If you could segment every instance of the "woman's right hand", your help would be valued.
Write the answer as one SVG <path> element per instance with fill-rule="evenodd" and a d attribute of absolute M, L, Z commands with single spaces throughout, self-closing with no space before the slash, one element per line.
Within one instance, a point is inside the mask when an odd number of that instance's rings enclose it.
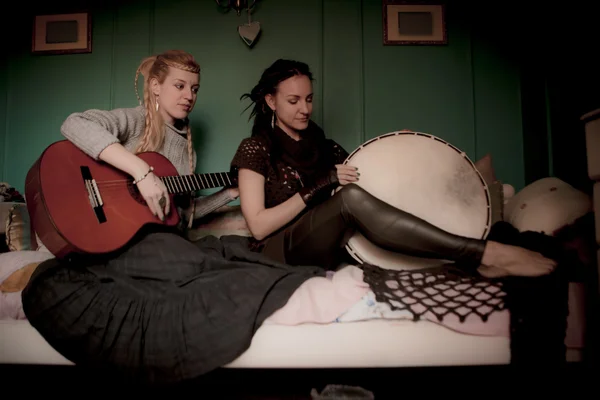
<path fill-rule="evenodd" d="M 339 183 L 343 186 L 351 183 L 358 182 L 360 173 L 358 172 L 358 168 L 353 166 L 343 164 L 339 164 L 334 167 L 336 167 L 337 175 Z"/>
<path fill-rule="evenodd" d="M 147 176 L 137 183 L 137 186 L 140 193 L 145 200 L 152 213 L 162 221 L 164 221 L 166 215 L 168 215 L 170 210 L 170 199 L 167 188 L 162 181 L 151 171 Z"/>
<path fill-rule="evenodd" d="M 166 215 L 168 215 L 170 208 L 170 199 L 167 189 L 164 184 L 151 170 L 151 168 L 146 161 L 127 150 L 119 143 L 113 143 L 104 149 L 99 155 L 100 159 L 118 169 L 125 172 L 135 180 L 139 180 L 136 185 L 140 193 L 146 202 L 152 214 L 164 221 Z M 159 204 L 164 196 L 163 205 Z"/>

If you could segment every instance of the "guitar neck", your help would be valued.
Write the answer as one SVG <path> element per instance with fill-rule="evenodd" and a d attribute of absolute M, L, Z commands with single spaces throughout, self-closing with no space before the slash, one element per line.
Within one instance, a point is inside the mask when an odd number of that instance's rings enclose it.
<path fill-rule="evenodd" d="M 234 185 L 235 179 L 231 173 L 222 172 L 220 173 L 188 174 L 189 175 L 168 176 L 160 177 L 167 188 L 170 194 L 176 194 L 193 192 L 198 190 L 230 186 Z"/>

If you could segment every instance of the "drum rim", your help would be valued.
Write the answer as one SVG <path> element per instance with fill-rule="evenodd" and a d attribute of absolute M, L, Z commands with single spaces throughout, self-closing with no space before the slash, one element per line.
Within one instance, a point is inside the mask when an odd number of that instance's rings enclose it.
<path fill-rule="evenodd" d="M 480 171 L 476 168 L 475 164 L 467 154 L 462 150 L 448 141 L 441 138 L 435 135 L 419 131 L 405 130 L 398 130 L 379 135 L 366 141 L 360 145 L 346 157 L 343 164 L 347 165 L 357 153 L 369 145 L 387 137 L 403 135 L 409 135 L 425 137 L 439 142 L 449 147 L 465 159 L 471 166 L 476 173 L 484 189 L 487 206 L 487 221 L 486 226 L 480 239 L 485 239 L 491 230 L 492 213 L 491 206 L 491 196 L 489 187 L 485 181 Z M 352 236 L 344 246 L 351 256 L 361 263 L 367 262 L 364 257 L 360 256 L 352 246 L 351 242 Z"/>

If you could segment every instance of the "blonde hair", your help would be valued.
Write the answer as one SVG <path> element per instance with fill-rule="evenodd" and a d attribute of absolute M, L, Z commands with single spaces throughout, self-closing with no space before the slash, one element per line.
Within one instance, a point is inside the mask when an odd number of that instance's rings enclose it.
<path fill-rule="evenodd" d="M 195 73 L 200 73 L 200 66 L 189 53 L 179 50 L 170 50 L 161 54 L 144 58 L 136 71 L 134 85 L 137 98 L 140 105 L 144 105 L 146 110 L 145 125 L 144 133 L 136 149 L 136 153 L 148 151 L 156 151 L 163 146 L 165 138 L 164 121 L 156 107 L 157 103 L 156 97 L 152 92 L 150 88 L 150 83 L 151 79 L 156 78 L 159 83 L 163 83 L 169 71 L 169 67 L 175 68 Z M 189 122 L 187 128 L 187 145 L 190 173 L 193 174 L 195 170 L 191 130 Z M 144 99 L 143 104 L 139 96 L 137 85 L 138 79 L 140 72 L 144 78 Z M 190 199 L 190 204 L 192 208 L 191 216 L 188 222 L 188 228 L 190 228 L 194 219 L 196 204 L 192 196 Z"/>
<path fill-rule="evenodd" d="M 156 107 L 157 101 L 156 97 L 152 92 L 150 86 L 150 81 L 156 77 L 159 83 L 163 83 L 169 71 L 169 67 L 175 68 L 195 73 L 200 73 L 200 67 L 191 54 L 184 51 L 178 50 L 170 50 L 161 54 L 148 57 L 143 60 L 136 71 L 135 78 L 135 91 L 140 105 L 144 105 L 146 110 L 145 125 L 144 133 L 135 152 L 156 151 L 163 146 L 165 137 L 164 122 Z M 194 173 L 195 168 L 193 156 L 193 151 L 191 127 L 188 123 L 187 130 L 187 139 L 188 155 L 190 167 L 190 173 Z M 144 78 L 144 99 L 143 104 L 139 96 L 137 85 L 138 79 L 140 72 Z"/>

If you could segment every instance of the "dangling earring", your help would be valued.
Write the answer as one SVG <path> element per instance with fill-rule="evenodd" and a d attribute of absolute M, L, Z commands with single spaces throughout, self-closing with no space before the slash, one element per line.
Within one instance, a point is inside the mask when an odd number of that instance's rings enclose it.
<path fill-rule="evenodd" d="M 157 112 L 159 108 L 159 106 L 158 99 L 156 99 L 156 107 L 155 108 Z"/>
<path fill-rule="evenodd" d="M 271 125 L 272 129 L 274 129 L 275 117 L 275 113 L 273 110 Z"/>

